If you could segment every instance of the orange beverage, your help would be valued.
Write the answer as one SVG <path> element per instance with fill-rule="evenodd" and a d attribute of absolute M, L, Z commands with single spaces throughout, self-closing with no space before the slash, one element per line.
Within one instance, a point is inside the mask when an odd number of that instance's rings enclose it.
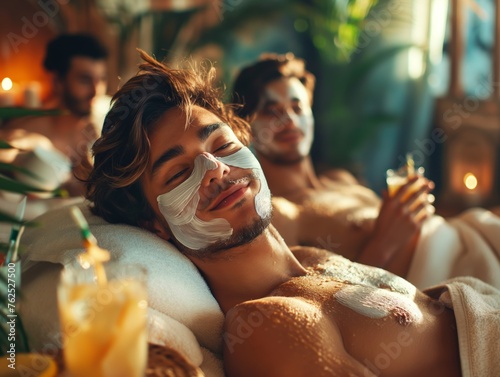
<path fill-rule="evenodd" d="M 392 197 L 396 195 L 400 188 L 406 184 L 408 178 L 404 177 L 395 176 L 393 177 L 387 177 L 387 184 L 389 196 Z"/>
<path fill-rule="evenodd" d="M 424 172 L 424 168 L 418 168 L 416 172 L 412 169 L 407 169 L 409 167 L 405 166 L 397 170 L 388 169 L 386 173 L 386 181 L 388 189 L 389 196 L 392 197 L 398 192 L 400 188 L 406 184 L 410 178 L 416 175 L 423 176 Z M 403 201 L 406 201 L 420 186 L 415 182 L 410 188 L 403 198 Z"/>
<path fill-rule="evenodd" d="M 79 266 L 65 269 L 62 274 L 61 281 L 58 287 L 58 302 L 64 345 L 64 356 L 66 368 L 73 377 L 144 377 L 147 358 L 147 335 L 146 328 L 147 306 L 146 272 L 142 267 L 133 265 L 122 265 L 114 263 L 107 263 L 102 265 L 106 274 L 105 284 L 98 284 L 93 267 L 86 270 Z"/>

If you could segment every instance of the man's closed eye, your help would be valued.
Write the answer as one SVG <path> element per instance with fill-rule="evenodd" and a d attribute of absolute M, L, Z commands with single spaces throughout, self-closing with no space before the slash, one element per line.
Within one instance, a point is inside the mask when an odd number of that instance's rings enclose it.
<path fill-rule="evenodd" d="M 185 168 L 180 171 L 167 180 L 166 184 L 168 185 L 172 183 L 178 179 L 179 178 L 183 176 L 181 175 L 184 175 L 188 169 L 189 168 Z"/>

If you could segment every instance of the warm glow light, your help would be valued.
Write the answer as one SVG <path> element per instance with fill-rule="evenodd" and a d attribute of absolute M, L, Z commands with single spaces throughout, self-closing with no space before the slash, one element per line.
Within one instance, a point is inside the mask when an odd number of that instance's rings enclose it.
<path fill-rule="evenodd" d="M 474 174 L 470 173 L 465 174 L 465 175 L 463 180 L 465 185 L 468 188 L 466 189 L 473 190 L 477 188 L 478 183 L 477 179 Z"/>
<path fill-rule="evenodd" d="M 7 77 L 3 79 L 1 85 L 3 90 L 7 91 L 12 89 L 13 84 L 11 79 Z"/>

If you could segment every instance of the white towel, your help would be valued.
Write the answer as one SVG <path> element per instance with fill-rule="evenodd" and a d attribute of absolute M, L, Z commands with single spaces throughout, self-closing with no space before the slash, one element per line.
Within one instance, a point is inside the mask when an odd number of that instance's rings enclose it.
<path fill-rule="evenodd" d="M 500 289 L 500 218 L 489 211 L 482 209 L 476 208 L 467 211 L 456 217 L 445 220 L 441 217 L 435 215 L 425 223 L 406 279 L 421 289 L 434 285 L 451 278 L 461 276 L 472 276 Z"/>
<path fill-rule="evenodd" d="M 220 377 L 225 375 L 223 363 L 222 358 L 203 347 L 201 349 L 203 357 L 203 362 L 200 367 L 204 373 L 206 377 Z"/>
<path fill-rule="evenodd" d="M 170 317 L 150 307 L 148 309 L 148 342 L 159 345 L 166 345 L 176 350 L 194 365 L 199 366 L 202 364 L 203 360 L 202 352 L 194 335 L 187 327 Z"/>
<path fill-rule="evenodd" d="M 425 292 L 433 297 L 438 298 L 447 306 L 453 308 L 457 325 L 458 336 L 462 373 L 462 377 L 500 377 L 500 363 L 497 359 L 500 355 L 500 291 L 475 278 L 466 277 L 453 279 L 443 283 L 442 285 L 431 288 Z"/>

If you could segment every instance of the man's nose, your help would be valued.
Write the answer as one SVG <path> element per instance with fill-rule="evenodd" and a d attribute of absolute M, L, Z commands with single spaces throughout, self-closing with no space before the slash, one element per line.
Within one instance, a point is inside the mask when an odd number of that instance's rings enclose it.
<path fill-rule="evenodd" d="M 214 156 L 209 153 L 204 152 L 203 155 L 216 163 L 216 168 L 206 171 L 205 175 L 202 180 L 201 187 L 209 187 L 212 182 L 220 180 L 226 175 L 230 172 L 229 166 L 218 160 Z"/>
<path fill-rule="evenodd" d="M 296 126 L 295 121 L 295 115 L 292 109 L 286 108 L 281 115 L 280 121 L 282 125 L 282 127 L 287 128 Z"/>

